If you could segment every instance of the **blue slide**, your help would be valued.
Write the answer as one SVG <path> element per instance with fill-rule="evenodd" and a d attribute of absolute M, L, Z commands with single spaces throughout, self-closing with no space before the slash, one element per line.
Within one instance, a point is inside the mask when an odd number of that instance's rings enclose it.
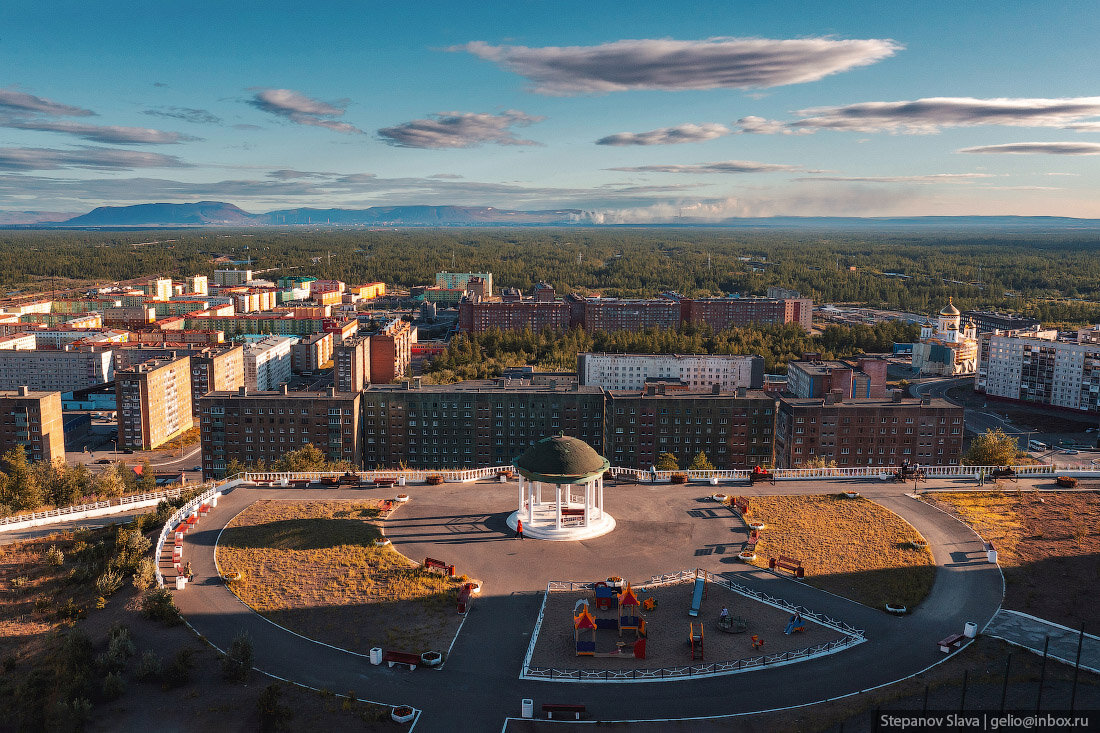
<path fill-rule="evenodd" d="M 697 617 L 700 611 L 704 588 L 705 578 L 697 577 L 695 582 L 692 599 L 692 605 L 688 615 L 692 617 Z"/>

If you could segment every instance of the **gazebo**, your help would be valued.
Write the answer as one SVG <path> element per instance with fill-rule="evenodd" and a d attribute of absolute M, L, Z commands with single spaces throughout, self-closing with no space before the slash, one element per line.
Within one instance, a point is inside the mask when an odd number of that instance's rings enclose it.
<path fill-rule="evenodd" d="M 508 519 L 508 525 L 514 530 L 522 518 L 525 537 L 552 540 L 579 540 L 600 536 L 615 528 L 615 520 L 604 511 L 603 473 L 609 468 L 609 462 L 583 441 L 562 434 L 540 440 L 512 463 L 518 475 L 518 508 Z"/>

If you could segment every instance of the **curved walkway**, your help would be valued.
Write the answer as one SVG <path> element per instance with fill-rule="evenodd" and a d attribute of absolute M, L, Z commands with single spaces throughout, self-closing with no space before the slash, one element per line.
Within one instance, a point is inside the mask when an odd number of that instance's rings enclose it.
<path fill-rule="evenodd" d="M 909 616 L 897 618 L 784 577 L 735 563 L 735 555 L 746 535 L 740 520 L 708 499 L 712 486 L 608 485 L 607 508 L 620 522 L 616 532 L 577 544 L 514 540 L 504 521 L 515 503 L 514 487 L 488 482 L 405 487 L 412 499 L 387 521 L 384 529 L 398 550 L 416 560 L 428 555 L 456 564 L 459 572 L 481 579 L 485 585 L 442 671 L 412 671 L 370 666 L 365 659 L 289 633 L 252 612 L 224 587 L 216 573 L 213 552 L 220 530 L 238 513 L 258 499 L 354 499 L 386 497 L 390 490 L 364 491 L 239 487 L 223 497 L 218 506 L 185 540 L 184 556 L 191 561 L 197 580 L 175 599 L 194 629 L 222 649 L 242 628 L 254 639 L 258 670 L 320 689 L 356 691 L 362 698 L 422 708 L 421 728 L 429 731 L 454 729 L 456 710 L 462 710 L 464 730 L 499 730 L 505 717 L 519 715 L 520 700 L 584 702 L 594 718 L 606 720 L 729 715 L 818 702 L 894 682 L 944 659 L 934 642 L 973 621 L 983 629 L 1001 605 L 1004 585 L 998 567 L 987 563 L 981 539 L 954 518 L 905 494 L 905 485 L 859 482 L 859 491 L 911 522 L 929 541 L 938 569 L 931 595 Z M 548 579 L 584 580 L 619 575 L 637 580 L 686 567 L 702 567 L 769 594 L 818 611 L 865 630 L 868 641 L 840 654 L 736 676 L 737 695 L 730 695 L 730 678 L 719 677 L 623 686 L 519 680 L 518 675 Z M 851 482 L 820 481 L 734 489 L 742 495 L 835 493 Z"/>

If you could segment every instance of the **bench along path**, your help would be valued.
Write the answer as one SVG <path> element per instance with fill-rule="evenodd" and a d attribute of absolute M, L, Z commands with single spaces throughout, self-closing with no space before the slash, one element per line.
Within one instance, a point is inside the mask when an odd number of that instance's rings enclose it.
<path fill-rule="evenodd" d="M 895 617 L 818 590 L 799 581 L 732 562 L 747 534 L 739 518 L 707 498 L 713 489 L 700 485 L 608 485 L 607 510 L 620 522 L 615 532 L 581 543 L 515 540 L 503 521 L 514 506 L 514 488 L 494 482 L 404 487 L 413 499 L 386 522 L 386 532 L 398 550 L 410 557 L 443 557 L 485 584 L 442 671 L 370 665 L 367 658 L 310 641 L 273 625 L 244 606 L 216 576 L 213 551 L 218 533 L 236 514 L 258 499 L 326 499 L 385 498 L 392 490 L 291 489 L 239 487 L 223 497 L 218 506 L 184 539 L 184 552 L 196 574 L 195 582 L 174 596 L 190 625 L 223 650 L 241 629 L 249 631 L 255 643 L 257 669 L 317 688 L 357 691 L 362 698 L 424 709 L 418 726 L 425 731 L 447 730 L 459 707 L 468 730 L 499 730 L 505 716 L 518 716 L 521 698 L 534 698 L 537 711 L 543 703 L 584 704 L 594 719 L 629 719 L 732 714 L 809 703 L 862 690 L 906 677 L 944 658 L 935 643 L 973 621 L 981 630 L 998 609 L 1003 594 L 1000 571 L 986 562 L 981 539 L 957 520 L 903 494 L 907 486 L 861 482 L 859 491 L 910 521 L 928 540 L 939 570 L 930 596 L 910 616 Z M 547 579 L 590 580 L 617 574 L 639 582 L 659 573 L 699 566 L 763 592 L 829 615 L 866 631 L 867 642 L 840 653 L 809 661 L 727 677 L 615 686 L 518 680 L 518 676 Z M 736 489 L 746 495 L 834 493 L 849 485 L 838 482 L 783 482 Z M 682 612 L 661 608 L 652 618 L 651 633 L 683 634 L 688 620 L 686 605 Z M 543 634 L 568 624 L 568 620 L 546 619 Z M 728 694 L 734 679 L 740 694 Z"/>

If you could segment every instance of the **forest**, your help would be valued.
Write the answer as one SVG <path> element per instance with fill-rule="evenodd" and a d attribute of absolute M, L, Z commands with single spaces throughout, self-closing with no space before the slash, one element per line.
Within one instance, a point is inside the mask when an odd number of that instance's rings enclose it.
<path fill-rule="evenodd" d="M 805 352 L 817 352 L 825 360 L 865 353 L 889 353 L 894 342 L 913 342 L 919 335 L 919 327 L 892 321 L 869 326 L 861 324 L 850 327 L 828 325 L 820 335 L 809 335 L 796 325 L 759 328 L 731 328 L 715 334 L 707 328 L 688 323 L 677 330 L 653 329 L 647 331 L 587 332 L 579 328 L 562 333 L 547 329 L 541 332 L 492 330 L 476 334 L 459 334 L 452 339 L 447 349 L 424 367 L 424 375 L 429 382 L 450 383 L 467 379 L 480 379 L 498 376 L 506 367 L 530 364 L 541 369 L 571 371 L 576 369 L 578 352 L 712 354 L 754 354 L 763 356 L 767 373 L 784 372 L 789 361 L 800 359 Z"/>
<path fill-rule="evenodd" d="M 1100 243 L 1094 233 L 1080 231 L 992 233 L 988 231 L 898 232 L 829 232 L 690 228 L 546 228 L 499 229 L 309 229 L 89 231 L 79 230 L 0 230 L 0 293 L 30 292 L 159 275 L 212 274 L 218 257 L 245 262 L 268 278 L 295 273 L 356 283 L 379 280 L 400 288 L 433 283 L 435 271 L 492 271 L 495 287 L 516 287 L 528 292 L 536 281 L 548 281 L 560 292 L 600 293 L 606 296 L 652 296 L 669 289 L 685 295 L 763 294 L 770 285 L 794 289 L 818 303 L 851 303 L 923 313 L 937 312 L 950 295 L 961 308 L 995 309 L 1034 315 L 1048 324 L 1069 326 L 1100 321 Z"/>

